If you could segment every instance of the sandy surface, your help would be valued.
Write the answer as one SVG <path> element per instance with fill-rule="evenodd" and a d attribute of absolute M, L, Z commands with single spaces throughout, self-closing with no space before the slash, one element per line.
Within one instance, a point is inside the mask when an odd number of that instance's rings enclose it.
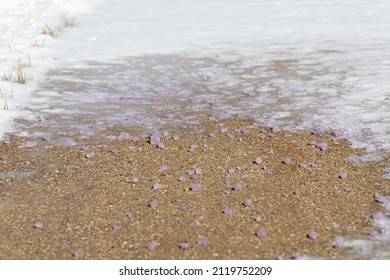
<path fill-rule="evenodd" d="M 0 143 L 0 259 L 261 259 L 290 258 L 299 254 L 331 259 L 354 258 L 333 243 L 335 236 L 357 237 L 366 236 L 374 229 L 372 215 L 384 207 L 376 201 L 375 194 L 390 196 L 390 186 L 383 176 L 384 163 L 353 164 L 344 160 L 347 156 L 364 152 L 352 149 L 347 141 L 333 138 L 328 132 L 317 137 L 309 132 L 271 131 L 253 124 L 253 120 L 231 120 L 204 123 L 195 127 L 170 130 L 169 135 L 161 137 L 164 149 L 149 143 L 149 139 L 140 137 L 139 141 L 127 140 L 108 140 L 104 135 L 118 135 L 122 132 L 135 133 L 124 129 L 98 132 L 96 137 L 84 138 L 79 135 L 71 136 L 77 144 L 65 147 L 51 144 L 45 140 L 35 139 L 36 147 L 23 147 L 28 139 L 12 138 L 10 143 Z M 328 146 L 324 151 L 308 142 L 327 142 Z M 188 174 L 200 167 L 194 177 Z M 158 203 L 156 208 L 151 207 L 152 200 Z M 258 164 L 254 162 L 260 156 L 263 161 Z M 292 159 L 290 164 L 282 162 L 287 158 Z M 347 175 L 345 179 L 339 178 L 344 171 Z M 171 139 L 174 134 L 179 136 L 178 140 Z M 187 181 L 180 181 L 179 176 L 184 176 Z M 167 171 L 159 170 L 166 165 Z M 300 166 L 303 162 L 306 168 Z"/>

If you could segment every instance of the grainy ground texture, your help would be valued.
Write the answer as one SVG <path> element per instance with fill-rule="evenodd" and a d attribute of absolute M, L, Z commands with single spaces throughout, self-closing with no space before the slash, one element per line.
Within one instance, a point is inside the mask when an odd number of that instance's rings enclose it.
<path fill-rule="evenodd" d="M 56 145 L 42 139 L 35 139 L 27 143 L 25 138 L 13 137 L 9 143 L 0 143 L 0 259 L 258 259 L 295 258 L 306 255 L 329 259 L 352 258 L 333 241 L 336 236 L 356 237 L 367 236 L 374 230 L 372 215 L 382 210 L 381 197 L 390 195 L 390 186 L 383 176 L 385 162 L 377 163 L 354 164 L 346 161 L 346 157 L 355 154 L 364 154 L 363 150 L 354 150 L 346 140 L 335 138 L 329 133 L 315 135 L 310 132 L 273 131 L 259 126 L 251 120 L 231 119 L 222 121 L 212 121 L 193 126 L 152 133 L 150 137 L 143 137 L 123 128 L 97 132 L 95 136 L 86 138 L 76 134 L 72 136 L 76 144 L 67 146 Z M 107 135 L 117 135 L 116 140 Z"/>

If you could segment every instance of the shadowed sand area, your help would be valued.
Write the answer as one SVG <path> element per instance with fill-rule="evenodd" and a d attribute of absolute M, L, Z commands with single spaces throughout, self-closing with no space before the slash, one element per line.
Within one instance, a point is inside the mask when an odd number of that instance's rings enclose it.
<path fill-rule="evenodd" d="M 72 136 L 77 145 L 65 146 L 54 145 L 37 138 L 35 147 L 19 147 L 26 143 L 26 139 L 13 137 L 9 144 L 1 143 L 0 188 L 0 259 L 7 259 L 183 259 L 274 259 L 280 256 L 288 258 L 306 255 L 329 259 L 360 258 L 346 253 L 346 248 L 339 248 L 334 242 L 335 236 L 366 237 L 375 227 L 371 216 L 384 207 L 376 201 L 375 194 L 390 196 L 390 186 L 383 176 L 386 161 L 378 163 L 372 162 L 357 165 L 346 161 L 346 157 L 355 154 L 364 154 L 364 150 L 354 150 L 346 140 L 334 138 L 328 133 L 317 136 L 307 132 L 271 131 L 258 125 L 251 120 L 230 119 L 222 121 L 211 121 L 185 128 L 171 128 L 167 136 L 161 135 L 160 140 L 164 145 L 163 149 L 149 143 L 149 138 L 142 137 L 134 131 L 121 128 L 99 131 L 94 137 Z M 141 139 L 113 140 L 107 135 L 118 135 L 122 132 L 137 136 Z M 321 146 L 309 145 L 309 141 L 327 142 L 328 146 L 322 150 Z M 6 176 L 7 171 L 13 174 L 28 172 L 29 176 Z M 314 240 L 307 237 L 313 230 L 318 234 Z M 189 249 L 180 248 L 179 243 L 188 243 Z M 156 208 L 151 207 L 152 200 L 158 203 Z M 285 158 L 291 158 L 291 163 L 284 163 Z M 191 188 L 200 183 L 200 190 Z M 347 178 L 339 178 L 344 171 Z M 178 180 L 183 175 L 186 181 Z M 179 139 L 172 139 L 176 133 Z M 129 138 L 125 133 L 121 138 Z"/>

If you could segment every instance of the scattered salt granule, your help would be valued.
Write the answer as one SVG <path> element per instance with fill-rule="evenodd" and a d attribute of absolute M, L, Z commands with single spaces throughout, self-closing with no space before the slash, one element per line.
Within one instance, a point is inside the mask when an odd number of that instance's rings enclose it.
<path fill-rule="evenodd" d="M 197 240 L 196 244 L 199 245 L 203 245 L 207 244 L 208 240 L 207 238 L 201 238 Z"/>
<path fill-rule="evenodd" d="M 317 233 L 317 232 L 313 230 L 313 231 L 310 232 L 307 236 L 309 239 L 314 240 L 316 239 L 318 234 Z"/>
<path fill-rule="evenodd" d="M 377 220 L 380 219 L 384 218 L 385 216 L 385 214 L 383 212 L 379 211 L 376 212 L 376 213 L 372 215 L 372 218 Z"/>
<path fill-rule="evenodd" d="M 221 130 L 221 133 L 224 133 L 228 131 L 228 128 L 221 128 L 220 132 Z"/>
<path fill-rule="evenodd" d="M 186 205 L 182 203 L 178 206 L 179 211 L 180 210 L 185 210 L 186 209 Z"/>
<path fill-rule="evenodd" d="M 120 230 L 122 227 L 122 225 L 120 224 L 114 224 L 112 227 L 112 229 L 116 230 Z"/>
<path fill-rule="evenodd" d="M 164 166 L 161 166 L 159 170 L 160 172 L 164 172 L 168 170 L 168 167 L 166 165 L 162 165 Z"/>
<path fill-rule="evenodd" d="M 225 215 L 233 215 L 234 211 L 232 208 L 225 208 L 223 212 Z"/>
<path fill-rule="evenodd" d="M 287 165 L 290 164 L 291 164 L 292 161 L 291 158 L 288 157 L 284 159 L 283 162 L 283 163 Z"/>
<path fill-rule="evenodd" d="M 255 161 L 253 161 L 257 164 L 261 164 L 263 161 L 264 160 L 260 157 L 257 157 Z"/>
<path fill-rule="evenodd" d="M 351 188 L 349 187 L 345 187 L 344 190 L 346 192 L 350 192 L 351 190 Z"/>
<path fill-rule="evenodd" d="M 162 185 L 158 182 L 154 184 L 153 183 L 152 189 L 155 190 L 160 188 L 161 186 Z"/>
<path fill-rule="evenodd" d="M 256 232 L 256 236 L 261 237 L 265 237 L 266 235 L 266 231 L 263 229 L 261 229 Z"/>
<path fill-rule="evenodd" d="M 183 219 L 179 219 L 178 222 L 180 224 L 184 224 L 185 222 L 185 220 Z"/>
<path fill-rule="evenodd" d="M 42 229 L 43 227 L 43 223 L 41 222 L 36 222 L 33 227 L 36 229 Z"/>
<path fill-rule="evenodd" d="M 377 237 L 381 234 L 376 230 L 371 230 L 369 234 L 370 237 Z"/>
<path fill-rule="evenodd" d="M 344 179 L 348 178 L 347 177 L 347 173 L 348 172 L 344 171 L 340 174 L 339 178 Z"/>
<path fill-rule="evenodd" d="M 231 168 L 227 171 L 230 173 L 234 173 L 235 172 L 235 168 L 233 168 L 235 167 Z"/>
<path fill-rule="evenodd" d="M 197 144 L 192 144 L 189 149 L 189 152 L 193 152 L 198 146 Z"/>
<path fill-rule="evenodd" d="M 165 146 L 163 142 L 162 143 L 161 141 L 157 144 L 158 148 L 163 149 L 164 149 Z"/>
<path fill-rule="evenodd" d="M 178 245 L 180 249 L 188 249 L 190 247 L 189 243 L 185 242 L 183 243 L 179 243 Z"/>
<path fill-rule="evenodd" d="M 201 186 L 198 182 L 197 184 L 194 184 L 191 188 L 191 189 L 193 192 L 197 192 L 201 190 Z"/>
<path fill-rule="evenodd" d="M 253 205 L 253 203 L 251 199 L 247 199 L 243 201 L 245 202 L 242 204 L 246 207 L 249 207 Z"/>
<path fill-rule="evenodd" d="M 195 169 L 195 173 L 199 175 L 200 174 L 202 174 L 202 168 L 198 167 Z"/>
<path fill-rule="evenodd" d="M 140 180 L 136 177 L 135 177 L 131 179 L 131 183 L 138 183 L 139 181 Z"/>
<path fill-rule="evenodd" d="M 88 153 L 86 156 L 86 158 L 90 159 L 94 158 L 96 154 L 94 153 L 96 152 L 90 152 L 92 153 Z"/>
<path fill-rule="evenodd" d="M 155 241 L 151 241 L 147 246 L 147 249 L 150 250 L 151 250 L 159 246 L 160 245 L 159 243 Z"/>
<path fill-rule="evenodd" d="M 318 135 L 316 136 L 323 134 L 324 132 L 323 128 L 319 127 L 317 127 L 313 130 L 312 134 L 314 135 Z"/>
<path fill-rule="evenodd" d="M 157 202 L 153 200 L 153 201 L 150 202 L 149 205 L 150 208 L 154 209 L 158 207 L 158 203 Z"/>
<path fill-rule="evenodd" d="M 80 258 L 84 257 L 85 253 L 84 250 L 80 249 L 76 250 L 73 254 L 74 257 L 76 258 Z"/>
<path fill-rule="evenodd" d="M 384 203 L 386 199 L 385 197 L 377 193 L 375 195 L 375 201 L 380 203 Z"/>
<path fill-rule="evenodd" d="M 215 136 L 215 134 L 214 133 L 210 133 L 209 136 L 209 137 L 214 138 Z"/>
<path fill-rule="evenodd" d="M 89 148 L 89 146 L 85 145 L 84 144 L 81 148 L 82 150 L 87 151 Z"/>
<path fill-rule="evenodd" d="M 186 181 L 186 177 L 182 176 L 181 175 L 178 179 L 179 181 L 184 182 Z"/>
<path fill-rule="evenodd" d="M 174 136 L 173 134 L 173 138 L 172 136 L 173 140 L 175 140 L 175 141 L 179 139 L 179 137 L 176 133 Z"/>
<path fill-rule="evenodd" d="M 300 162 L 299 167 L 303 168 L 307 168 L 307 165 L 305 163 L 301 163 Z"/>
<path fill-rule="evenodd" d="M 200 226 L 201 224 L 199 220 L 195 220 L 195 222 L 194 222 L 196 226 Z"/>
<path fill-rule="evenodd" d="M 29 140 L 26 142 L 26 146 L 29 147 L 33 147 L 37 145 L 37 143 L 31 140 Z"/>
<path fill-rule="evenodd" d="M 129 219 L 133 218 L 133 213 L 132 212 L 128 212 L 127 215 Z"/>
<path fill-rule="evenodd" d="M 240 191 L 244 188 L 243 187 L 241 183 L 237 183 L 234 189 L 234 190 L 239 191 Z"/>
<path fill-rule="evenodd" d="M 328 145 L 327 142 L 320 142 L 322 143 L 318 143 L 315 145 L 323 151 L 326 151 L 328 149 Z"/>

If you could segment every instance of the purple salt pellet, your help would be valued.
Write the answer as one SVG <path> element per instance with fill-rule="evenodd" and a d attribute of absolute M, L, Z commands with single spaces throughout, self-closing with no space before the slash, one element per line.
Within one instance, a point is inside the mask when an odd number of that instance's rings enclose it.
<path fill-rule="evenodd" d="M 229 132 L 225 135 L 228 137 L 232 139 L 235 137 Z"/>
<path fill-rule="evenodd" d="M 199 245 L 203 245 L 207 244 L 208 240 L 207 238 L 201 238 L 197 240 L 196 244 Z"/>
<path fill-rule="evenodd" d="M 173 137 L 173 140 L 177 141 L 179 138 L 180 137 L 176 134 L 174 135 L 173 135 L 172 139 Z"/>
<path fill-rule="evenodd" d="M 76 258 L 80 258 L 84 257 L 85 253 L 84 250 L 80 249 L 76 250 L 73 254 L 74 257 Z"/>
<path fill-rule="evenodd" d="M 180 249 L 185 249 L 183 250 L 189 249 L 190 246 L 189 243 L 185 242 L 183 243 L 179 243 L 178 245 Z"/>
<path fill-rule="evenodd" d="M 251 199 L 245 199 L 243 204 L 245 207 L 249 207 L 253 205 L 253 203 Z"/>
<path fill-rule="evenodd" d="M 29 140 L 26 142 L 26 146 L 29 147 L 33 147 L 37 145 L 37 143 L 35 141 Z"/>
<path fill-rule="evenodd" d="M 164 143 L 160 141 L 157 145 L 158 148 L 163 149 L 165 148 L 165 144 Z"/>
<path fill-rule="evenodd" d="M 117 140 L 129 140 L 130 138 L 130 134 L 125 132 L 121 132 L 119 136 L 118 135 Z"/>
<path fill-rule="evenodd" d="M 128 212 L 127 215 L 129 219 L 132 219 L 133 217 L 133 213 L 132 212 Z"/>
<path fill-rule="evenodd" d="M 380 236 L 380 233 L 376 230 L 371 230 L 369 234 L 370 237 L 375 237 L 373 238 Z"/>
<path fill-rule="evenodd" d="M 88 159 L 91 159 L 95 157 L 96 153 L 94 152 L 90 152 L 92 153 L 88 153 L 85 157 Z"/>
<path fill-rule="evenodd" d="M 301 168 L 305 168 L 303 169 L 307 168 L 307 165 L 304 163 L 300 163 L 299 166 Z"/>
<path fill-rule="evenodd" d="M 120 230 L 122 227 L 122 225 L 120 224 L 114 224 L 112 227 L 112 229 L 116 230 Z"/>
<path fill-rule="evenodd" d="M 226 133 L 228 130 L 228 128 L 221 128 L 221 130 L 219 130 L 223 133 Z"/>
<path fill-rule="evenodd" d="M 131 179 L 131 183 L 138 183 L 139 181 L 140 180 L 136 177 L 135 177 Z"/>
<path fill-rule="evenodd" d="M 225 208 L 223 212 L 225 215 L 233 215 L 234 211 L 232 208 Z"/>
<path fill-rule="evenodd" d="M 155 241 L 151 241 L 147 246 L 148 251 L 149 250 L 152 250 L 160 245 L 159 243 Z"/>
<path fill-rule="evenodd" d="M 179 181 L 184 182 L 186 181 L 186 177 L 184 176 L 180 176 L 178 179 Z"/>
<path fill-rule="evenodd" d="M 188 170 L 187 173 L 189 175 L 194 175 L 195 174 L 195 170 Z"/>
<path fill-rule="evenodd" d="M 160 223 L 162 224 L 166 223 L 166 219 L 160 219 Z"/>
<path fill-rule="evenodd" d="M 192 144 L 189 149 L 189 152 L 194 152 L 194 150 L 199 146 L 196 144 Z"/>
<path fill-rule="evenodd" d="M 84 144 L 81 148 L 82 150 L 87 151 L 89 148 L 89 146 L 85 145 Z"/>
<path fill-rule="evenodd" d="M 168 167 L 166 165 L 162 165 L 164 166 L 161 166 L 159 170 L 160 172 L 164 172 L 168 170 Z"/>
<path fill-rule="evenodd" d="M 180 205 L 179 203 L 178 209 L 181 210 L 185 210 L 186 209 L 186 205 L 182 203 Z"/>
<path fill-rule="evenodd" d="M 191 188 L 191 189 L 193 192 L 197 192 L 201 190 L 201 186 L 198 182 L 197 184 L 194 184 Z"/>
<path fill-rule="evenodd" d="M 244 188 L 243 187 L 241 183 L 237 183 L 234 189 L 236 191 L 240 191 Z"/>
<path fill-rule="evenodd" d="M 152 189 L 155 190 L 161 188 L 161 184 L 158 182 L 154 184 L 153 183 Z"/>
<path fill-rule="evenodd" d="M 202 174 L 202 168 L 198 167 L 195 169 L 195 173 L 199 175 L 200 174 Z"/>
<path fill-rule="evenodd" d="M 41 222 L 36 222 L 33 227 L 36 229 L 42 229 L 43 227 L 43 223 Z"/>
<path fill-rule="evenodd" d="M 318 143 L 314 140 L 310 140 L 312 141 L 309 141 L 309 145 L 313 145 L 316 146 L 317 144 Z"/>
<path fill-rule="evenodd" d="M 380 203 L 384 203 L 386 199 L 385 198 L 385 197 L 377 193 L 375 195 L 376 200 L 375 198 L 375 201 Z"/>
<path fill-rule="evenodd" d="M 255 219 L 256 222 L 261 222 L 262 221 L 262 217 L 259 215 L 257 215 Z"/>
<path fill-rule="evenodd" d="M 265 237 L 266 235 L 266 231 L 263 229 L 261 229 L 256 232 L 256 236 L 261 237 Z"/>
<path fill-rule="evenodd" d="M 319 144 L 315 145 L 323 151 L 326 151 L 328 149 L 328 145 L 327 142 L 320 142 L 322 143 L 317 143 Z"/>
<path fill-rule="evenodd" d="M 235 168 L 233 168 L 235 167 L 231 168 L 227 171 L 230 173 L 234 173 L 235 172 Z"/>
<path fill-rule="evenodd" d="M 385 217 L 385 214 L 383 212 L 379 211 L 376 212 L 376 213 L 372 215 L 372 218 L 376 220 L 377 220 L 381 219 Z"/>
<path fill-rule="evenodd" d="M 345 171 L 340 174 L 339 178 L 344 179 L 348 178 L 347 177 L 347 172 Z"/>
<path fill-rule="evenodd" d="M 323 128 L 319 127 L 317 127 L 313 130 L 312 134 L 315 135 L 317 135 L 318 136 L 323 134 L 324 132 Z"/>
<path fill-rule="evenodd" d="M 318 234 L 317 233 L 317 232 L 313 230 L 313 231 L 310 232 L 307 236 L 309 239 L 314 240 L 316 239 Z"/>
<path fill-rule="evenodd" d="M 185 222 L 185 220 L 183 219 L 179 219 L 178 222 L 180 224 L 184 224 Z"/>
<path fill-rule="evenodd" d="M 257 164 L 261 164 L 263 161 L 264 160 L 260 157 L 257 157 L 255 161 L 253 161 Z"/>
<path fill-rule="evenodd" d="M 157 202 L 153 200 L 153 201 L 150 202 L 149 205 L 150 208 L 155 209 L 158 207 L 158 203 Z"/>
<path fill-rule="evenodd" d="M 169 131 L 164 131 L 163 134 L 165 137 L 169 135 Z"/>
<path fill-rule="evenodd" d="M 209 136 L 209 137 L 214 138 L 215 136 L 215 134 L 214 133 L 210 133 Z"/>
<path fill-rule="evenodd" d="M 150 143 L 154 145 L 158 145 L 160 142 L 160 137 L 156 135 L 152 135 L 150 141 Z"/>
<path fill-rule="evenodd" d="M 314 162 L 310 164 L 312 165 L 311 166 L 314 168 L 318 168 L 318 164 Z"/>
<path fill-rule="evenodd" d="M 288 157 L 284 159 L 283 162 L 283 163 L 287 165 L 291 164 L 292 161 L 291 158 Z"/>

